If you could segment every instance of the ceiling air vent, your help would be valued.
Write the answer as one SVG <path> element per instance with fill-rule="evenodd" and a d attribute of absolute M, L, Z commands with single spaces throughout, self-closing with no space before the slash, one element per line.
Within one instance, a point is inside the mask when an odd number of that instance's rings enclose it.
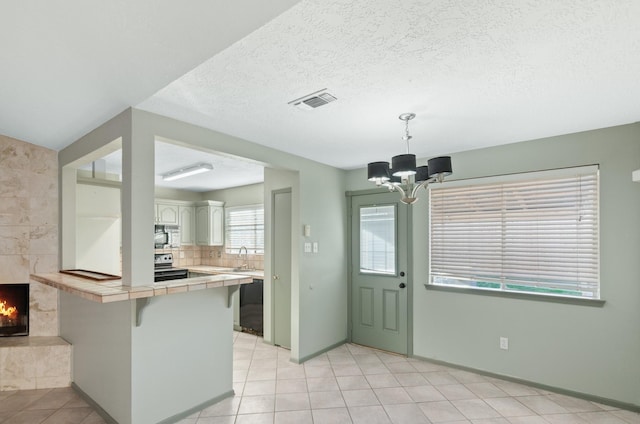
<path fill-rule="evenodd" d="M 336 97 L 326 92 L 326 88 L 310 94 L 294 100 L 288 103 L 289 104 L 305 110 L 312 110 L 319 107 L 338 99 Z"/>

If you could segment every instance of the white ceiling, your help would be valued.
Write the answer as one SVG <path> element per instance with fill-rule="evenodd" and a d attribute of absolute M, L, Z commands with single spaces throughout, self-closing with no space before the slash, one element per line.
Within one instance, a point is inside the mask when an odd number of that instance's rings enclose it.
<path fill-rule="evenodd" d="M 4 1 L 0 6 L 0 54 L 2 58 L 0 69 L 0 134 L 59 150 L 126 109 L 139 103 L 166 85 L 270 20 L 299 0 L 237 0 L 225 2 L 205 0 L 175 1 L 137 0 L 133 1 L 119 0 L 30 0 L 26 1 Z"/>
<path fill-rule="evenodd" d="M 174 3 L 65 0 L 62 7 L 53 1 L 3 3 L 0 48 L 9 66 L 0 67 L 0 133 L 57 149 L 64 146 L 130 105 L 179 119 L 342 168 L 358 167 L 402 152 L 403 124 L 396 117 L 405 111 L 418 114 L 411 124 L 412 152 L 425 157 L 453 152 L 640 121 L 640 3 L 636 0 L 561 0 L 464 2 L 457 0 L 303 0 L 272 20 L 268 20 L 295 2 L 281 0 L 269 11 L 262 1 Z M 339 100 L 312 111 L 302 111 L 287 104 L 294 99 L 326 87 Z"/>

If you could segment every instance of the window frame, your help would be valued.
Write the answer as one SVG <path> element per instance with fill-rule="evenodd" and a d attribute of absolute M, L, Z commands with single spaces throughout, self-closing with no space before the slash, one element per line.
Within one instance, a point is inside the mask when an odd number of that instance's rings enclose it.
<path fill-rule="evenodd" d="M 225 207 L 225 240 L 224 249 L 227 254 L 236 254 L 242 246 L 230 246 L 230 232 L 233 225 L 230 225 L 230 221 L 233 211 L 250 210 L 257 211 L 262 209 L 262 221 L 260 225 L 254 218 L 254 233 L 257 233 L 257 229 L 262 225 L 262 246 L 260 250 L 258 243 L 259 237 L 254 237 L 256 243 L 252 246 L 243 246 L 247 248 L 247 254 L 252 255 L 258 255 L 262 256 L 265 254 L 264 235 L 265 228 L 264 217 L 264 204 L 250 204 L 248 205 L 242 205 Z"/>
<path fill-rule="evenodd" d="M 359 274 L 371 276 L 397 276 L 398 272 L 398 205 L 395 203 L 388 203 L 390 204 L 380 203 L 382 204 L 368 205 L 363 205 L 357 210 L 360 215 L 358 220 L 359 224 L 359 241 L 360 245 L 358 249 L 360 257 L 358 261 L 359 267 Z M 378 208 L 382 208 L 391 208 L 393 212 L 392 216 L 393 226 L 392 224 L 393 236 L 393 252 L 391 253 L 393 258 L 393 269 L 390 271 L 385 271 L 373 269 L 363 269 L 362 257 L 363 253 L 362 247 L 363 245 L 362 209 Z"/>
<path fill-rule="evenodd" d="M 602 297 L 602 283 L 600 262 L 602 253 L 600 247 L 600 178 L 598 165 L 587 165 L 568 168 L 510 174 L 488 177 L 450 181 L 434 186 L 429 187 L 429 248 L 428 257 L 429 261 L 428 280 L 424 287 L 429 289 L 508 297 L 522 298 L 567 303 L 590 304 L 600 306 L 604 304 Z M 531 289 L 523 291 L 506 289 L 507 284 L 514 284 L 508 281 L 499 284 L 499 288 L 493 287 L 478 287 L 474 285 L 485 281 L 472 281 L 468 284 L 447 284 L 435 282 L 433 271 L 432 228 L 433 223 L 431 197 L 433 190 L 445 190 L 449 188 L 457 188 L 479 186 L 487 187 L 515 183 L 529 182 L 534 186 L 536 181 L 541 181 L 578 175 L 595 175 L 595 207 L 591 209 L 595 214 L 595 242 L 596 290 L 593 296 L 581 296 L 553 293 L 537 292 Z M 502 256 L 505 243 L 504 238 L 500 247 L 500 254 L 495 256 Z M 506 226 L 504 213 L 501 218 L 502 228 Z M 529 287 L 546 287 L 537 282 Z M 500 269 L 503 269 L 505 262 L 500 258 Z M 452 279 L 462 281 L 463 277 L 460 275 Z M 548 290 L 554 284 L 549 284 Z M 505 191 L 504 186 L 499 189 Z"/>

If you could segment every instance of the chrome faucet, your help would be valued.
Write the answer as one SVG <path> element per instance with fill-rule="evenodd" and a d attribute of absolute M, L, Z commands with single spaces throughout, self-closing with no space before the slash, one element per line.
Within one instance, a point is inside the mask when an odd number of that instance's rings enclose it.
<path fill-rule="evenodd" d="M 248 267 L 247 263 L 248 259 L 248 251 L 246 247 L 245 246 L 241 246 L 239 249 L 238 257 L 241 259 L 242 259 L 242 251 L 244 248 L 245 254 L 244 259 L 244 263 L 242 264 L 240 268 L 242 269 L 246 269 Z"/>

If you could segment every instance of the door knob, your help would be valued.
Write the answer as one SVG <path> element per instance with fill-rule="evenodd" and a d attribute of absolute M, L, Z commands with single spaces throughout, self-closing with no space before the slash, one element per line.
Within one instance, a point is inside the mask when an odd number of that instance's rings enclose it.
<path fill-rule="evenodd" d="M 274 280 L 278 280 L 279 278 L 279 276 L 277 275 L 273 275 L 272 279 Z"/>
<path fill-rule="evenodd" d="M 399 284 L 399 288 L 404 288 L 406 287 L 405 282 L 404 284 L 403 282 Z"/>

